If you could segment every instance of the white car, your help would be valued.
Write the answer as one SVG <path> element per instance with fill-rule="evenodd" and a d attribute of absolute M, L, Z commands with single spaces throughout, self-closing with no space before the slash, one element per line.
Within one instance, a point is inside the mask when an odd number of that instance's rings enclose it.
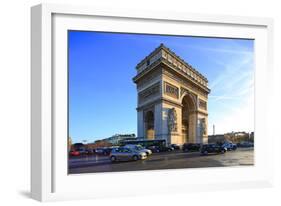
<path fill-rule="evenodd" d="M 136 161 L 139 160 L 143 160 L 147 158 L 147 154 L 145 152 L 137 151 L 133 149 L 122 147 L 118 147 L 120 148 L 116 148 L 112 149 L 111 153 L 110 154 L 110 159 L 112 162 L 121 161 L 128 161 L 132 160 Z"/>
<path fill-rule="evenodd" d="M 152 154 L 152 151 L 143 147 L 140 145 L 129 144 L 124 146 L 125 148 L 129 148 L 137 151 L 144 152 L 148 155 L 147 156 Z"/>

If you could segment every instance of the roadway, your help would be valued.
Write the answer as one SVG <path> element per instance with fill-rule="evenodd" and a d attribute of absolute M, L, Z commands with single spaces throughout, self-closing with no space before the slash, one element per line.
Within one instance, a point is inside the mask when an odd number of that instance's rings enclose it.
<path fill-rule="evenodd" d="M 167 152 L 159 153 L 155 153 L 151 155 L 145 160 L 134 161 L 126 162 L 119 162 L 113 163 L 110 161 L 108 156 L 92 155 L 80 157 L 73 157 L 69 158 L 69 174 L 89 173 L 102 172 L 108 172 L 131 171 L 148 170 L 171 169 L 193 168 L 214 167 L 239 166 L 249 166 L 254 165 L 254 148 L 239 148 L 235 151 L 229 151 L 224 154 L 211 154 L 203 156 L 198 152 L 187 153 L 180 151 Z"/>

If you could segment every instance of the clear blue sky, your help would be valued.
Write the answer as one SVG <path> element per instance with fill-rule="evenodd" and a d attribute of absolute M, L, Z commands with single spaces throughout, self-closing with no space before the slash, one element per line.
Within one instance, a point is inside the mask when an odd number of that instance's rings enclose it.
<path fill-rule="evenodd" d="M 234 131 L 253 131 L 254 124 L 253 101 L 254 49 L 254 40 L 188 37 L 128 34 L 74 31 L 69 31 L 69 133 L 74 143 L 84 140 L 93 141 L 97 139 L 109 137 L 117 133 L 137 133 L 137 94 L 135 85 L 132 80 L 136 73 L 135 66 L 154 49 L 163 43 L 187 62 L 208 78 L 211 91 L 208 104 L 209 120 L 209 134 L 212 134 L 212 125 L 215 124 L 217 134 Z"/>

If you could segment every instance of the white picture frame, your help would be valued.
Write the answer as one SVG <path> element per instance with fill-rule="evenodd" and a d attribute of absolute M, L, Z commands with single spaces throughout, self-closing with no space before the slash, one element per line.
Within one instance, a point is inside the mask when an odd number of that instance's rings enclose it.
<path fill-rule="evenodd" d="M 142 194 L 170 193 L 227 189 L 234 189 L 253 187 L 270 187 L 273 183 L 273 133 L 270 129 L 271 105 L 271 93 L 273 86 L 271 80 L 273 76 L 273 21 L 267 18 L 226 16 L 218 15 L 207 15 L 183 13 L 173 13 L 126 10 L 50 4 L 42 4 L 31 8 L 31 57 L 31 87 L 32 103 L 31 120 L 31 197 L 37 200 L 45 201 L 107 197 Z M 185 169 L 150 171 L 105 173 L 73 175 L 67 175 L 67 136 L 64 137 L 67 124 L 67 95 L 66 91 L 67 85 L 67 61 L 67 49 L 66 33 L 67 29 L 91 30 L 164 34 L 182 34 L 196 36 L 204 36 L 238 38 L 255 38 L 255 159 L 255 166 L 249 167 L 219 168 Z M 153 180 L 154 184 L 147 187 L 144 180 Z M 170 29 L 165 28 L 168 24 Z"/>

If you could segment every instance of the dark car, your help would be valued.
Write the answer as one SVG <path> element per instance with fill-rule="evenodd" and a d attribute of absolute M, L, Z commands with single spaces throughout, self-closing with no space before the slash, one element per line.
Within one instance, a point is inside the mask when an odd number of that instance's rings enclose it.
<path fill-rule="evenodd" d="M 170 146 L 151 146 L 146 149 L 150 149 L 153 153 L 165 152 L 169 152 L 174 150 L 174 148 Z"/>
<path fill-rule="evenodd" d="M 95 151 L 92 149 L 86 149 L 87 156 L 88 155 L 93 155 Z"/>
<path fill-rule="evenodd" d="M 173 149 L 174 147 L 174 150 L 180 150 L 180 145 L 176 144 L 172 144 L 170 145 Z"/>
<path fill-rule="evenodd" d="M 237 149 L 237 145 L 231 142 L 225 142 L 225 144 L 224 142 L 222 146 L 226 148 L 228 151 L 235 150 Z"/>
<path fill-rule="evenodd" d="M 185 152 L 191 152 L 200 151 L 201 144 L 199 143 L 186 143 L 182 146 L 182 150 Z"/>
<path fill-rule="evenodd" d="M 206 155 L 210 153 L 225 153 L 227 151 L 227 147 L 226 149 L 223 145 L 217 144 L 206 144 L 202 145 L 202 146 L 200 150 L 201 154 Z"/>
<path fill-rule="evenodd" d="M 80 155 L 87 155 L 87 150 L 83 148 L 79 148 L 75 151 L 79 152 Z"/>
<path fill-rule="evenodd" d="M 112 149 L 113 148 L 106 147 L 102 147 L 104 148 L 96 148 L 95 151 L 96 154 L 105 155 L 109 155 Z"/>
<path fill-rule="evenodd" d="M 250 142 L 242 142 L 237 144 L 238 147 L 243 147 L 245 148 L 249 147 L 253 147 L 254 145 L 254 143 Z"/>

